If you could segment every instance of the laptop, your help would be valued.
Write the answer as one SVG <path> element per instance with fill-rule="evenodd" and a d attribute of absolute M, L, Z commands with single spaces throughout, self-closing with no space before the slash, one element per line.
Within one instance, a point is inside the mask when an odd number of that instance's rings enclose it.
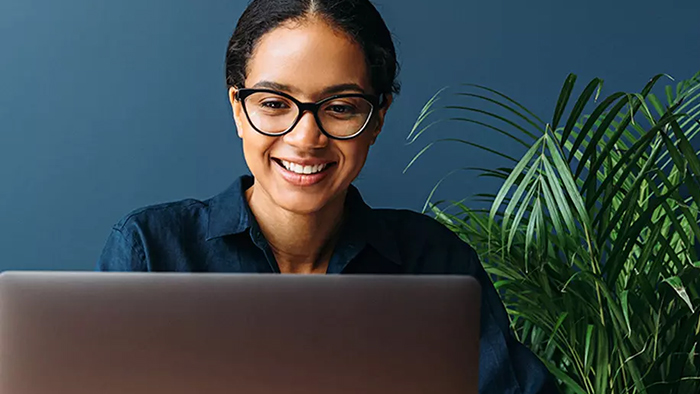
<path fill-rule="evenodd" d="M 181 273 L 51 272 L 7 272 L 0 274 L 0 393 L 25 394 L 155 394 L 231 393 L 250 394 L 477 394 L 478 384 L 480 286 L 475 279 L 467 276 L 311 275 Z"/>

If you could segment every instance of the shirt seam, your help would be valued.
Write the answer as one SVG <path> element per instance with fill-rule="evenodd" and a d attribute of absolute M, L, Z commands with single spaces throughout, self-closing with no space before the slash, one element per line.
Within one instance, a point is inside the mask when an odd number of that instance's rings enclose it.
<path fill-rule="evenodd" d="M 145 268 L 148 268 L 146 262 L 145 256 L 145 252 L 143 248 L 139 248 L 140 244 L 139 246 L 136 241 L 135 243 L 134 237 L 128 237 L 124 234 L 122 230 L 116 227 L 113 227 L 113 230 L 117 232 L 125 241 L 129 243 L 131 251 L 134 254 L 140 259 L 139 263 Z"/>
<path fill-rule="evenodd" d="M 115 230 L 122 231 L 128 222 L 128 221 L 137 216 L 143 213 L 148 212 L 157 212 L 173 208 L 182 203 L 181 201 L 179 202 L 174 202 L 156 205 L 140 209 L 130 213 L 123 218 L 120 222 L 113 227 Z M 180 207 L 180 209 L 188 209 L 195 205 L 202 204 L 202 201 L 192 201 L 186 205 Z"/>

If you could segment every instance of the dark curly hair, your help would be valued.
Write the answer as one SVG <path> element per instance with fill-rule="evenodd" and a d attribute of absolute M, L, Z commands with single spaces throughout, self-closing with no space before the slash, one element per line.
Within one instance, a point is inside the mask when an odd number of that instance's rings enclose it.
<path fill-rule="evenodd" d="M 225 62 L 226 82 L 229 87 L 242 87 L 247 74 L 247 66 L 256 44 L 264 34 L 288 21 L 300 21 L 309 16 L 321 17 L 353 38 L 360 46 L 364 52 L 374 93 L 379 96 L 399 93 L 400 87 L 397 77 L 399 67 L 391 34 L 378 11 L 369 0 L 252 0 L 240 18 L 228 45 Z"/>

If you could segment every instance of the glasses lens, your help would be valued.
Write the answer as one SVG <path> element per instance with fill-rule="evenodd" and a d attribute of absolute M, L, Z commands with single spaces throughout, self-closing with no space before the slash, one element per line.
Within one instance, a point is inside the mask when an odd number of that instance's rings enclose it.
<path fill-rule="evenodd" d="M 373 108 L 372 104 L 365 99 L 360 97 L 342 97 L 334 99 L 323 104 L 319 110 L 318 114 L 323 128 L 327 133 L 340 138 L 353 136 L 362 130 L 366 125 L 371 115 Z"/>
<path fill-rule="evenodd" d="M 292 126 L 298 114 L 298 108 L 295 103 L 287 98 L 273 93 L 263 92 L 258 92 L 252 94 L 245 99 L 245 107 L 250 120 L 253 126 L 260 131 L 271 134 L 279 134 L 284 132 Z"/>

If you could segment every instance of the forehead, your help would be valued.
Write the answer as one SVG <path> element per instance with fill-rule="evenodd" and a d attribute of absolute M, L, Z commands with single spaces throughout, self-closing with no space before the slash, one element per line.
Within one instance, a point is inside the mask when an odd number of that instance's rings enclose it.
<path fill-rule="evenodd" d="M 359 86 L 367 93 L 371 92 L 370 81 L 364 54 L 358 43 L 346 34 L 318 19 L 312 19 L 300 22 L 284 24 L 272 30 L 261 37 L 249 61 L 245 86 L 252 86 L 260 81 L 268 81 L 289 86 L 292 91 L 288 92 L 310 98 L 330 86 L 355 84 Z"/>

